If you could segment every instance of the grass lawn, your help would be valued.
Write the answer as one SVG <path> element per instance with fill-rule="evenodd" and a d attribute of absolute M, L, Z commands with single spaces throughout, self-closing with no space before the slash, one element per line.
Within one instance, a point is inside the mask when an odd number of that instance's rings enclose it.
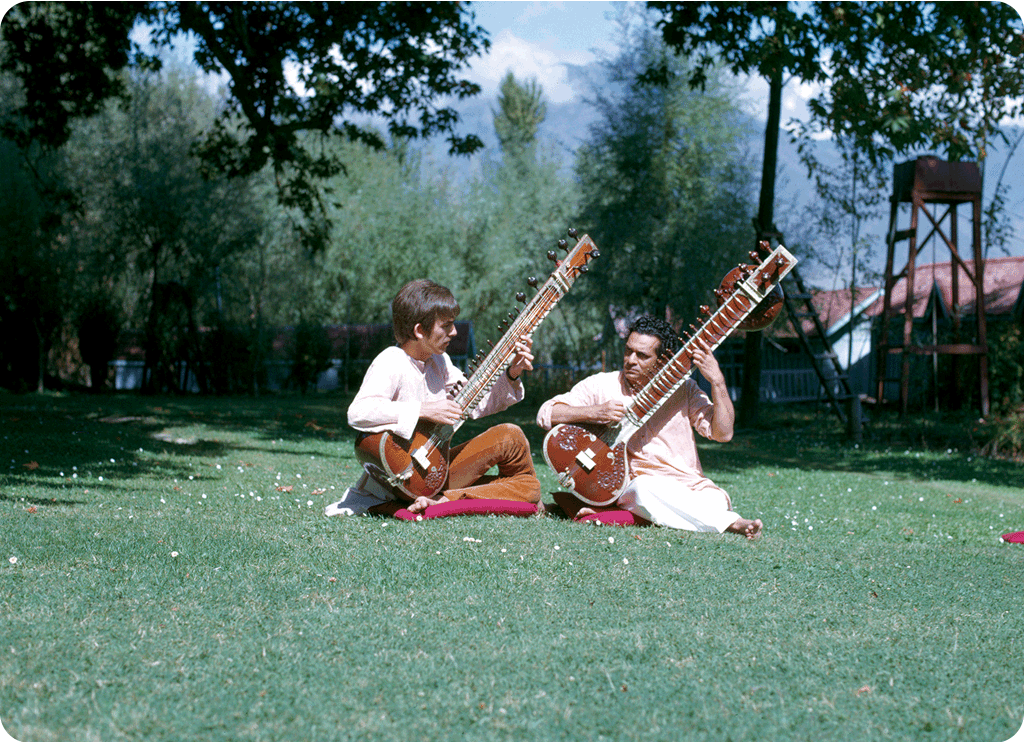
<path fill-rule="evenodd" d="M 210 399 L 0 395 L 0 722 L 20 742 L 48 741 L 581 739 L 752 740 L 1007 740 L 1024 720 L 1024 547 L 1000 542 L 1000 534 L 1024 529 L 1024 466 L 985 459 L 926 438 L 910 445 L 887 433 L 855 446 L 843 441 L 829 419 L 791 415 L 767 430 L 740 433 L 731 444 L 702 446 L 704 468 L 732 494 L 740 514 L 765 521 L 763 538 L 577 525 L 557 518 L 458 518 L 412 523 L 370 517 L 326 518 L 321 513 L 358 474 L 342 396 Z M 488 419 L 519 422 L 530 435 L 545 491 L 556 485 L 540 454 L 541 433 L 525 406 Z M 481 427 L 473 422 L 456 440 Z"/>

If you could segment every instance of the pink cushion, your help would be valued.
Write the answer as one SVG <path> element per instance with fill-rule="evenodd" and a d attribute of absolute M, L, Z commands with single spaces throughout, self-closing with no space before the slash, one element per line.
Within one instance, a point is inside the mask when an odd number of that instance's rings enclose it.
<path fill-rule="evenodd" d="M 635 525 L 645 526 L 650 525 L 650 521 L 635 515 L 629 511 L 618 509 L 612 509 L 595 512 L 575 519 L 580 522 L 596 521 L 608 525 L 616 525 L 620 526 Z"/>
<path fill-rule="evenodd" d="M 1004 534 L 1001 538 L 1008 543 L 1024 543 L 1024 531 L 1019 532 Z"/>
<path fill-rule="evenodd" d="M 535 504 L 517 501 L 493 499 L 463 499 L 431 505 L 419 514 L 415 514 L 404 508 L 398 509 L 393 515 L 397 518 L 414 521 L 418 518 L 426 519 L 464 515 L 506 515 L 524 517 L 536 514 L 538 509 Z"/>

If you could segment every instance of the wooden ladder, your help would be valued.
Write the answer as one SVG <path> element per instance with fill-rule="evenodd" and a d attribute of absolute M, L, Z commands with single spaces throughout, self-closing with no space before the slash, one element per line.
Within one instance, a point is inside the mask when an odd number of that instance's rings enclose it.
<path fill-rule="evenodd" d="M 784 302 L 789 320 L 804 350 L 812 361 L 812 365 L 831 408 L 844 426 L 849 426 L 849 417 L 844 403 L 855 397 L 849 382 L 849 376 L 839 363 L 839 357 L 828 338 L 826 330 L 812 303 L 812 295 L 807 289 L 796 266 L 782 281 Z M 812 319 L 823 349 L 816 351 L 803 327 L 802 319 Z M 784 245 L 781 232 L 761 232 L 759 236 L 761 240 L 774 239 Z"/>

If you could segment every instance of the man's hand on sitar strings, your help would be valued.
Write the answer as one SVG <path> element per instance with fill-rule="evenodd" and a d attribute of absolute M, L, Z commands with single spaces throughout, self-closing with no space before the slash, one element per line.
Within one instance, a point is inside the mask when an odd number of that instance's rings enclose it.
<path fill-rule="evenodd" d="M 526 337 L 519 341 L 515 346 L 515 352 L 506 373 L 511 380 L 517 380 L 523 371 L 533 370 L 532 361 L 535 359 L 531 352 L 532 348 L 532 338 Z"/>

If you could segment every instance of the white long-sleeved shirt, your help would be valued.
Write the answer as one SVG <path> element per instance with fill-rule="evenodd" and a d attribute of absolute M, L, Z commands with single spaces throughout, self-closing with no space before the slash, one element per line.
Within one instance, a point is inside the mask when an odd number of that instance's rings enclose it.
<path fill-rule="evenodd" d="M 387 430 L 407 439 L 412 437 L 424 402 L 443 401 L 456 383 L 466 380 L 466 376 L 452 362 L 447 353 L 435 354 L 426 361 L 417 361 L 398 346 L 392 346 L 381 352 L 369 366 L 359 390 L 348 409 L 348 424 L 361 432 L 373 433 Z M 474 419 L 498 412 L 523 399 L 524 391 L 521 380 L 512 381 L 504 372 L 469 417 Z"/>

